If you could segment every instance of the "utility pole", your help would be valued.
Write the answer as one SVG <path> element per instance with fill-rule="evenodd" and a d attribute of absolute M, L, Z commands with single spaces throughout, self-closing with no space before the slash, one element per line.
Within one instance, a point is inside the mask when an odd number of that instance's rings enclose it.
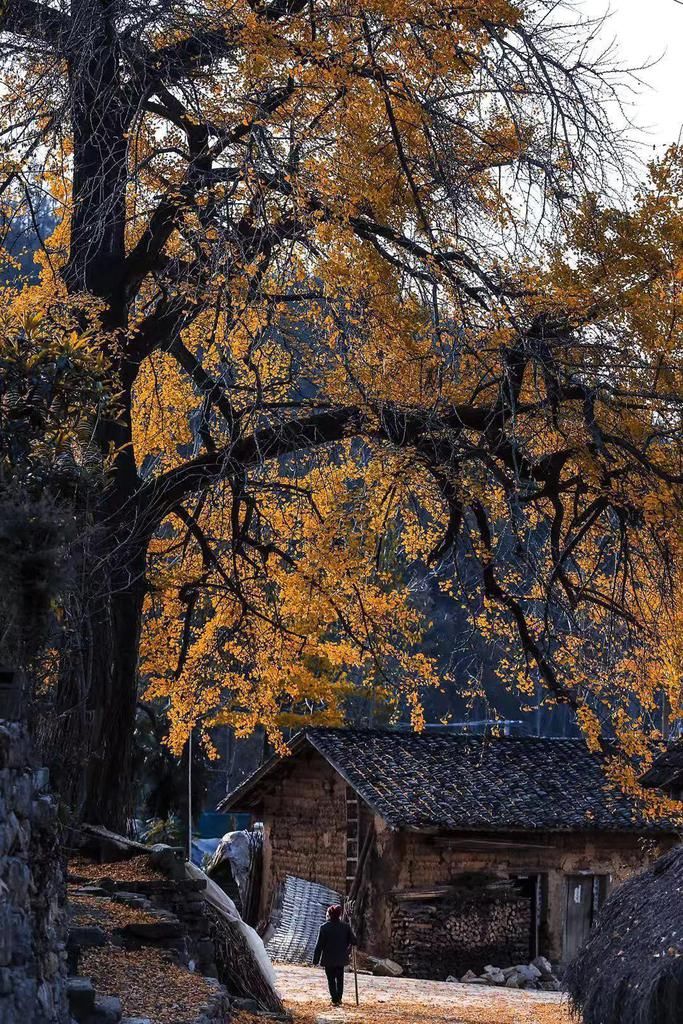
<path fill-rule="evenodd" d="M 188 832 L 188 844 L 187 848 L 188 856 L 188 862 L 192 863 L 192 730 L 190 730 L 188 741 Z"/>

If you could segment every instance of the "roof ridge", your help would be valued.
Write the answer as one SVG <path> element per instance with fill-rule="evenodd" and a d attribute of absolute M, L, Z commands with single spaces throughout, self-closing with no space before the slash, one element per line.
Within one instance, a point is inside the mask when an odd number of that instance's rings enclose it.
<path fill-rule="evenodd" d="M 351 735 L 355 733 L 412 738 L 428 739 L 433 737 L 455 739 L 484 740 L 493 740 L 544 742 L 567 742 L 584 746 L 588 749 L 585 740 L 582 736 L 508 735 L 504 734 L 456 732 L 446 729 L 442 732 L 436 729 L 432 731 L 415 731 L 407 729 L 399 729 L 359 726 L 344 727 L 336 726 L 304 726 L 297 735 L 314 733 Z"/>

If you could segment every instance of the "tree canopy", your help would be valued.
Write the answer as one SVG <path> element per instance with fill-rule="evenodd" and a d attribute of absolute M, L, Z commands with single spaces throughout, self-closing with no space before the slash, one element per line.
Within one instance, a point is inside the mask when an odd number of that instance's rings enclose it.
<path fill-rule="evenodd" d="M 681 154 L 673 149 L 629 207 L 611 192 L 623 160 L 609 112 L 619 95 L 619 73 L 590 56 L 589 27 L 547 0 L 366 0 L 193 0 L 185 5 L 129 0 L 5 0 L 0 17 L 0 166 L 5 218 L 21 207 L 29 216 L 36 185 L 56 203 L 60 223 L 40 248 L 41 282 L 26 288 L 20 301 L 48 314 L 58 303 L 80 303 L 121 390 L 119 414 L 99 418 L 92 437 L 111 464 L 108 485 L 94 510 L 98 599 L 73 627 L 76 646 L 95 645 L 97 667 L 62 679 L 62 701 L 73 706 L 75 691 L 91 710 L 88 741 L 94 760 L 90 813 L 104 815 L 132 726 L 139 652 L 150 695 L 170 700 L 171 742 L 181 746 L 194 722 L 229 721 L 244 729 L 307 709 L 336 720 L 350 691 L 371 679 L 382 700 L 420 720 L 419 688 L 439 680 L 419 646 L 422 623 L 410 599 L 410 567 L 419 561 L 465 606 L 473 627 L 491 641 L 503 682 L 572 706 L 592 743 L 616 735 L 631 756 L 657 735 L 663 698 L 680 715 L 681 294 Z"/>

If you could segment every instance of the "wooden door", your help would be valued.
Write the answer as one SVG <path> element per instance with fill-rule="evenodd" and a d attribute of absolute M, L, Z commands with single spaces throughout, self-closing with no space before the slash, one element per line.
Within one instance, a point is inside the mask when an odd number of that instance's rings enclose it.
<path fill-rule="evenodd" d="M 578 875 L 566 877 L 566 896 L 563 961 L 567 962 L 572 959 L 588 939 L 593 917 L 594 875 Z"/>

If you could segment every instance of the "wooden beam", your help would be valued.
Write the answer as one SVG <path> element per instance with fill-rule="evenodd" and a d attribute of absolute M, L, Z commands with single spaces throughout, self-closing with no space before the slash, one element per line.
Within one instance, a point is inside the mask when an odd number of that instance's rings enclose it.
<path fill-rule="evenodd" d="M 553 844 L 545 844 L 522 841 L 497 840 L 489 839 L 469 838 L 461 836 L 445 837 L 437 836 L 432 838 L 435 845 L 446 846 L 450 848 L 468 850 L 487 850 L 496 851 L 504 849 L 525 850 L 553 850 L 557 847 Z"/>

